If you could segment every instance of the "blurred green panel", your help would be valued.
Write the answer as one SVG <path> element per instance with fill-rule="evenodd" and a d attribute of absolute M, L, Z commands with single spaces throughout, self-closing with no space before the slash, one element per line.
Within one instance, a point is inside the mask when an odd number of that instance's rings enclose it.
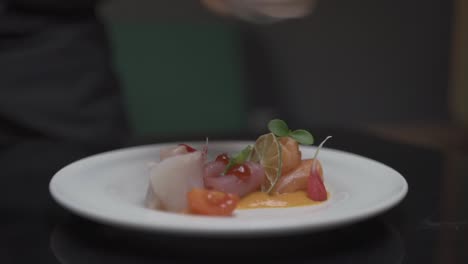
<path fill-rule="evenodd" d="M 236 29 L 222 25 L 129 24 L 113 24 L 109 25 L 116 67 L 125 89 L 129 114 L 136 133 L 140 135 L 150 134 L 154 135 L 183 134 L 218 133 L 228 133 L 245 130 L 246 118 L 241 57 L 239 53 L 239 39 Z"/>

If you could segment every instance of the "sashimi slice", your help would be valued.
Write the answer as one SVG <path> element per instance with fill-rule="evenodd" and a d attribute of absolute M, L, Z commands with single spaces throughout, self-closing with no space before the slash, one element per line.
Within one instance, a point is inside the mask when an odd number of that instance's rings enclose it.
<path fill-rule="evenodd" d="M 183 212 L 187 207 L 187 193 L 193 188 L 203 188 L 204 162 L 204 154 L 199 151 L 195 152 L 189 153 L 183 155 L 179 155 L 168 157 L 158 163 L 153 165 L 150 170 L 150 184 L 147 196 L 146 204 L 148 207 L 166 210 L 173 212 Z"/>
<path fill-rule="evenodd" d="M 300 165 L 302 157 L 302 154 L 299 148 L 299 145 L 297 141 L 289 137 L 282 137 L 278 139 L 282 149 L 281 152 L 282 163 L 281 170 L 281 174 L 284 175 L 290 172 L 295 168 Z"/>
<path fill-rule="evenodd" d="M 303 191 L 307 190 L 307 184 L 308 178 L 310 174 L 312 166 L 314 159 L 306 159 L 301 161 L 299 165 L 290 172 L 279 179 L 273 190 L 273 193 L 288 193 L 303 190 Z M 317 173 L 323 178 L 323 172 L 322 167 L 319 161 L 317 159 Z"/>
<path fill-rule="evenodd" d="M 171 157 L 185 154 L 189 153 L 189 152 L 188 148 L 184 145 L 179 145 L 175 146 L 172 146 L 161 148 L 160 153 L 160 159 L 161 161 Z"/>
<path fill-rule="evenodd" d="M 263 182 L 265 178 L 265 173 L 263 167 L 259 164 L 252 162 L 245 162 L 244 164 L 249 168 L 250 174 L 246 179 L 242 179 L 234 175 L 227 174 L 222 176 L 222 174 L 226 166 L 223 162 L 219 161 L 214 161 L 206 164 L 205 169 L 204 181 L 205 187 L 219 191 L 238 195 L 241 197 L 249 193 L 257 190 Z"/>

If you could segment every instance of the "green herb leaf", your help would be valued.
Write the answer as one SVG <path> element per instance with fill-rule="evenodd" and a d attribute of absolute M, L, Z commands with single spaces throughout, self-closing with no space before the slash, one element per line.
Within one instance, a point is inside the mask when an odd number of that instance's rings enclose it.
<path fill-rule="evenodd" d="M 279 137 L 286 136 L 290 133 L 288 126 L 283 120 L 277 119 L 272 119 L 268 124 L 268 129 L 274 134 Z"/>
<path fill-rule="evenodd" d="M 311 145 L 314 143 L 314 139 L 312 135 L 307 131 L 302 129 L 298 129 L 300 130 L 296 130 L 289 133 L 289 136 L 295 140 L 299 143 L 305 145 Z"/>
<path fill-rule="evenodd" d="M 231 158 L 224 171 L 223 174 L 226 174 L 232 167 L 236 165 L 240 165 L 244 163 L 249 159 L 253 149 L 252 146 L 249 145 L 236 155 Z"/>

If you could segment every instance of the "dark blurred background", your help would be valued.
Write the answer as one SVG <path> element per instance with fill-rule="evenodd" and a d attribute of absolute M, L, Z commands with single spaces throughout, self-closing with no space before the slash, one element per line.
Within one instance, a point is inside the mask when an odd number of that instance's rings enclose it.
<path fill-rule="evenodd" d="M 380 0 L 319 0 L 310 16 L 269 24 L 257 24 L 215 14 L 196 1 L 148 0 L 112 0 L 100 2 L 97 12 L 104 23 L 105 34 L 93 14 L 94 0 L 76 1 L 69 5 L 57 0 L 10 0 L 0 2 L 0 87 L 4 95 L 0 97 L 0 132 L 0 142 L 10 142 L 23 133 L 23 138 L 44 135 L 54 138 L 105 145 L 102 141 L 117 142 L 113 138 L 125 137 L 119 98 L 115 92 L 119 82 L 123 89 L 126 109 L 134 136 L 174 137 L 249 134 L 256 134 L 265 130 L 267 121 L 275 117 L 284 119 L 294 128 L 328 127 L 371 131 L 377 134 L 420 143 L 456 146 L 466 144 L 468 120 L 468 2 L 463 0 Z M 108 60 L 118 75 L 117 81 L 108 66 Z M 104 34 L 109 37 L 111 48 L 109 52 Z"/>
<path fill-rule="evenodd" d="M 209 12 L 196 1 L 155 1 L 145 0 L 131 1 L 117 0 L 104 3 L 100 9 L 110 33 L 116 66 L 124 85 L 132 123 L 137 134 L 228 133 L 247 130 L 258 131 L 263 130 L 269 118 L 280 117 L 297 126 L 309 127 L 322 126 L 364 128 L 383 133 L 390 133 L 390 127 L 406 137 L 417 126 L 450 140 L 454 136 L 447 127 L 458 127 L 468 123 L 466 111 L 468 102 L 467 83 L 456 83 L 454 79 L 466 76 L 466 58 L 464 72 L 456 74 L 462 68 L 453 57 L 466 57 L 466 50 L 460 47 L 461 36 L 466 37 L 466 22 L 461 19 L 463 1 L 429 0 L 384 0 L 380 1 L 362 0 L 351 1 L 337 0 L 321 0 L 312 14 L 305 18 L 264 25 L 258 25 L 221 17 Z"/>

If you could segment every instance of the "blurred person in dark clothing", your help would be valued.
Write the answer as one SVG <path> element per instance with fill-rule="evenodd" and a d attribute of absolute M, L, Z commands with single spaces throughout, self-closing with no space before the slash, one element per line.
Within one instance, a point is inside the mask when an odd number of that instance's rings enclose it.
<path fill-rule="evenodd" d="M 109 47 L 103 25 L 94 14 L 96 1 L 90 0 L 61 1 L 55 0 L 9 0 L 1 2 L 0 7 L 0 144 L 9 144 L 26 139 L 44 138 L 85 144 L 97 150 L 108 148 L 121 143 L 129 133 L 118 83 L 111 67 Z"/>
<path fill-rule="evenodd" d="M 119 146 L 130 134 L 120 89 L 116 76 L 112 69 L 109 45 L 104 26 L 95 13 L 96 0 L 74 0 L 70 1 L 48 0 L 1 0 L 0 5 L 0 145 L 11 144 L 27 139 L 44 138 L 81 144 L 97 151 Z M 304 16 L 310 8 L 314 0 L 201 0 L 210 9 L 217 12 L 255 21 L 258 17 L 280 19 Z"/>

